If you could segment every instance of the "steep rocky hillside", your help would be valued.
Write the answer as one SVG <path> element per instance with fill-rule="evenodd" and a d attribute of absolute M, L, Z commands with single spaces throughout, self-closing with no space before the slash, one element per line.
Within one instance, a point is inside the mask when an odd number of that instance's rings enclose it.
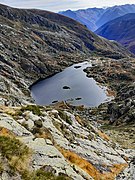
<path fill-rule="evenodd" d="M 131 13 L 118 18 L 105 24 L 96 31 L 97 34 L 106 38 L 110 40 L 115 40 L 122 44 L 123 45 L 127 48 L 133 53 L 135 53 L 135 33 L 134 35 L 135 27 L 135 13 Z"/>
<path fill-rule="evenodd" d="M 108 41 L 103 38 L 100 38 L 91 32 L 84 26 L 69 18 L 54 13 L 37 10 L 28 10 L 16 9 L 0 5 L 0 104 L 0 179 L 5 180 L 67 180 L 71 179 L 78 180 L 92 179 L 96 180 L 105 179 L 112 180 L 116 179 L 121 180 L 134 179 L 134 162 L 135 158 L 134 143 L 134 129 L 129 128 L 131 134 L 128 146 L 121 146 L 116 143 L 119 136 L 121 140 L 121 134 L 115 133 L 105 127 L 101 129 L 100 126 L 105 126 L 105 122 L 113 117 L 113 121 L 111 125 L 120 124 L 127 121 L 127 117 L 134 119 L 134 114 L 131 113 L 134 108 L 134 86 L 133 82 L 135 79 L 134 67 L 135 59 L 129 56 L 132 55 L 119 45 Z M 86 61 L 92 61 L 92 67 L 86 70 L 88 77 L 93 76 L 98 82 L 110 87 L 115 93 L 110 91 L 113 95 L 117 92 L 117 97 L 112 103 L 118 105 L 117 108 L 112 108 L 113 112 L 109 111 L 112 104 L 104 104 L 99 107 L 90 109 L 86 109 L 82 106 L 78 107 L 74 107 L 64 103 L 60 103 L 50 106 L 42 107 L 31 103 L 31 99 L 28 87 L 39 78 L 45 77 L 61 71 L 66 67 L 77 62 Z M 112 115 L 119 113 L 119 103 L 123 104 L 123 111 L 121 111 L 121 117 Z M 125 111 L 127 104 L 131 110 Z M 106 135 L 102 129 L 104 129 L 110 136 Z M 117 138 L 113 138 L 112 134 L 117 136 Z M 123 78 L 125 85 L 122 86 Z M 126 98 L 131 100 L 127 103 Z M 128 135 L 124 134 L 125 140 Z"/>
<path fill-rule="evenodd" d="M 128 148 L 134 148 L 135 150 L 135 123 L 135 88 L 135 59 L 127 59 L 125 58 L 118 61 L 110 60 L 112 59 L 100 58 L 95 58 L 95 64 L 93 60 L 93 67 L 88 68 L 84 71 L 86 72 L 88 77 L 94 77 L 99 83 L 110 86 L 110 89 L 114 91 L 108 91 L 109 94 L 112 95 L 111 94 L 115 95 L 115 99 L 110 102 L 101 105 L 97 108 L 96 108 L 89 112 L 89 110 L 82 113 L 80 113 L 88 119 L 92 118 L 95 121 L 99 121 L 103 126 L 104 131 L 106 130 L 112 137 L 114 139 L 118 141 L 123 147 Z"/>
<path fill-rule="evenodd" d="M 96 8 L 80 9 L 76 11 L 73 11 L 69 10 L 60 12 L 60 14 L 62 14 L 66 16 L 76 20 L 81 23 L 87 26 L 87 28 L 93 31 L 94 31 L 100 27 L 104 24 L 114 19 L 129 13 L 135 13 L 135 5 L 133 4 L 131 5 L 128 4 L 124 5 L 116 6 L 105 8 Z"/>
<path fill-rule="evenodd" d="M 1 96 L 6 99 L 7 96 L 8 100 L 8 104 L 12 103 L 16 103 L 16 91 L 19 96 L 18 103 L 22 102 L 26 100 L 26 94 L 29 98 L 28 86 L 40 78 L 48 76 L 61 71 L 64 68 L 76 62 L 83 61 L 87 57 L 93 54 L 99 54 L 119 58 L 123 56 L 129 56 L 130 54 L 117 44 L 114 44 L 104 39 L 100 38 L 88 30 L 82 25 L 73 20 L 57 14 L 49 12 L 37 10 L 24 10 L 11 8 L 0 4 L 0 66 L 1 70 L 0 72 L 1 86 L 0 90 Z"/>
<path fill-rule="evenodd" d="M 54 108 L 52 107 L 40 107 L 33 105 L 25 106 L 21 108 L 15 107 L 8 107 L 0 106 L 1 115 L 0 116 L 0 178 L 8 180 L 18 179 L 31 180 L 57 180 L 61 179 L 66 180 L 76 179 L 81 180 L 87 179 L 92 180 L 108 179 L 112 180 L 123 170 L 128 166 L 128 162 L 132 159 L 133 152 L 131 149 L 129 155 L 128 151 L 122 149 L 116 144 L 111 141 L 108 136 L 98 129 L 91 123 L 80 118 L 77 114 L 72 115 L 68 106 L 60 105 Z"/>

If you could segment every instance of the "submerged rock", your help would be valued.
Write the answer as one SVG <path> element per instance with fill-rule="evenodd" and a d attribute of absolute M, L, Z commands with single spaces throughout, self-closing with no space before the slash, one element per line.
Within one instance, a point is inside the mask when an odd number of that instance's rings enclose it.
<path fill-rule="evenodd" d="M 63 89 L 70 89 L 70 87 L 68 86 L 63 86 Z"/>
<path fill-rule="evenodd" d="M 74 99 L 76 100 L 81 100 L 83 98 L 78 98 L 80 97 L 76 98 Z"/>

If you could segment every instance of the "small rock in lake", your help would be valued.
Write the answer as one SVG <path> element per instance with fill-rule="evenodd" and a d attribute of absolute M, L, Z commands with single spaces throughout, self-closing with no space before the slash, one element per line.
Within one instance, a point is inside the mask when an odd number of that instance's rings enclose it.
<path fill-rule="evenodd" d="M 52 101 L 52 103 L 57 103 L 59 101 Z"/>
<path fill-rule="evenodd" d="M 63 89 L 69 89 L 71 88 L 67 86 L 63 86 Z"/>
<path fill-rule="evenodd" d="M 83 98 L 75 98 L 75 100 L 81 100 Z"/>
<path fill-rule="evenodd" d="M 73 101 L 74 99 L 72 97 L 71 99 L 67 99 L 66 101 Z"/>
<path fill-rule="evenodd" d="M 77 68 L 81 68 L 81 66 L 74 66 L 74 68 L 79 69 Z"/>

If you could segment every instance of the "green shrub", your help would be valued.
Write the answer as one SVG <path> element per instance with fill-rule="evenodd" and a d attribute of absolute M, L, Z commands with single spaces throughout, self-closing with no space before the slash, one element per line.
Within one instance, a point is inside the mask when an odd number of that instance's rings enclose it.
<path fill-rule="evenodd" d="M 42 115 L 41 111 L 39 106 L 33 105 L 27 105 L 26 107 L 22 107 L 21 110 L 23 112 L 27 110 L 30 111 L 34 112 L 32 113 L 39 116 Z"/>
<path fill-rule="evenodd" d="M 13 117 L 16 119 L 19 117 L 17 116 L 22 116 L 23 112 L 26 111 L 32 111 L 33 113 L 34 114 L 39 116 L 42 115 L 41 111 L 39 106 L 33 105 L 26 105 L 28 106 L 23 106 L 19 111 L 18 109 Z"/>
<path fill-rule="evenodd" d="M 24 171 L 22 175 L 22 179 L 25 180 L 69 180 L 72 178 L 67 177 L 60 175 L 62 176 L 57 176 L 53 174 L 50 172 L 45 172 L 44 170 L 38 169 L 38 170 L 31 172 L 31 173 L 27 171 Z"/>
<path fill-rule="evenodd" d="M 17 157 L 21 158 L 25 155 L 29 154 L 29 148 L 21 143 L 20 141 L 14 138 L 4 136 L 0 136 L 0 153 L 1 153 L 4 158 L 5 156 L 8 160 L 12 160 L 10 159 L 14 156 L 18 156 Z"/>
<path fill-rule="evenodd" d="M 51 173 L 50 172 L 46 172 L 42 170 L 38 169 L 40 170 L 38 170 L 32 174 L 34 175 L 33 176 L 31 180 L 55 180 L 55 176 Z"/>

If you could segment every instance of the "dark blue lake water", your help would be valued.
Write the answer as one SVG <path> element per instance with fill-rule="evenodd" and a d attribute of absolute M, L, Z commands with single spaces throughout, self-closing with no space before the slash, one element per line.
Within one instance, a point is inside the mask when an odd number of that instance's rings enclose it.
<path fill-rule="evenodd" d="M 106 93 L 106 87 L 102 87 L 98 85 L 96 81 L 92 78 L 90 78 L 86 77 L 86 73 L 82 70 L 84 69 L 91 66 L 91 64 L 87 62 L 83 62 L 83 63 L 76 64 L 72 66 L 67 68 L 63 71 L 51 77 L 36 83 L 31 88 L 31 92 L 32 96 L 35 101 L 36 104 L 43 105 L 48 105 L 56 102 L 65 101 L 73 105 L 84 105 L 87 107 L 92 107 L 97 106 L 104 102 L 111 100 L 111 97 L 108 97 Z"/>

